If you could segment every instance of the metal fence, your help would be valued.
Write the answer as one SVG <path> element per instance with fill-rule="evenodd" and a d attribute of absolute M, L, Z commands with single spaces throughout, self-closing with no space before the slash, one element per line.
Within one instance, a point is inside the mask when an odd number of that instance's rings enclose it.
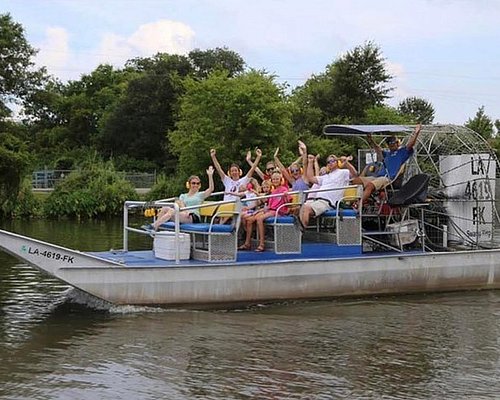
<path fill-rule="evenodd" d="M 35 189 L 53 189 L 57 182 L 63 179 L 68 176 L 71 172 L 71 170 L 40 170 L 38 171 L 34 171 L 32 175 L 32 187 Z"/>
<path fill-rule="evenodd" d="M 58 182 L 66 178 L 73 170 L 39 170 L 32 173 L 32 187 L 35 189 L 53 189 Z M 156 171 L 153 173 L 136 173 L 120 172 L 120 174 L 136 188 L 151 188 L 156 182 Z"/>
<path fill-rule="evenodd" d="M 128 181 L 136 188 L 151 188 L 156 182 L 156 171 L 153 173 L 133 173 L 121 172 L 124 178 Z"/>

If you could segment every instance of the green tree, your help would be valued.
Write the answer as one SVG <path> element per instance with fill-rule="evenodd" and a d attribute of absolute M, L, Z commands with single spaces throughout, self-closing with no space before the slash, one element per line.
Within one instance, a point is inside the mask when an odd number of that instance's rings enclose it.
<path fill-rule="evenodd" d="M 407 115 L 403 115 L 395 108 L 384 105 L 381 105 L 370 108 L 366 110 L 365 115 L 362 122 L 366 124 L 376 125 L 389 124 L 401 124 L 412 123 L 413 121 L 411 117 Z"/>
<path fill-rule="evenodd" d="M 223 48 L 219 48 L 204 50 L 196 49 L 191 51 L 188 55 L 188 57 L 191 61 L 193 68 L 195 77 L 200 78 L 206 78 L 212 72 L 216 70 L 223 70 L 227 71 L 228 76 L 231 77 L 243 72 L 245 65 L 243 58 L 239 54 L 224 47 Z"/>
<path fill-rule="evenodd" d="M 23 126 L 5 118 L 12 115 L 11 106 L 16 105 L 27 105 L 30 97 L 41 85 L 45 76 L 44 69 L 35 69 L 32 59 L 36 53 L 26 40 L 23 27 L 12 20 L 10 14 L 0 14 L 0 216 L 10 216 L 14 214 L 18 203 L 18 196 L 24 177 L 29 173 L 31 160 L 29 149 L 24 142 L 30 138 Z"/>
<path fill-rule="evenodd" d="M 481 135 L 483 138 L 488 139 L 492 138 L 493 130 L 493 123 L 491 118 L 485 114 L 484 106 L 480 106 L 474 118 L 469 118 L 465 125 L 467 128 L 471 129 Z"/>
<path fill-rule="evenodd" d="M 493 138 L 489 140 L 489 142 L 492 147 L 495 151 L 498 158 L 500 158 L 500 119 L 496 119 L 494 123 L 494 126 L 496 130 L 495 135 Z"/>
<path fill-rule="evenodd" d="M 184 177 L 194 173 L 202 174 L 210 162 L 209 149 L 216 147 L 219 161 L 224 167 L 233 162 L 243 162 L 247 151 L 260 147 L 265 154 L 264 159 L 270 159 L 277 145 L 284 149 L 291 145 L 296 148 L 296 142 L 291 132 L 290 111 L 285 97 L 283 88 L 275 84 L 272 77 L 263 72 L 251 71 L 230 78 L 226 72 L 213 72 L 207 79 L 200 81 L 189 78 L 186 82 L 186 92 L 182 100 L 179 120 L 174 131 L 169 135 L 173 150 L 179 156 L 178 173 Z"/>
<path fill-rule="evenodd" d="M 38 155 L 38 164 L 45 165 L 54 165 L 60 157 L 67 157 L 71 154 L 79 158 L 81 154 L 87 153 L 89 149 L 99 147 L 100 120 L 114 108 L 127 87 L 128 81 L 135 73 L 130 71 L 116 70 L 111 65 L 100 65 L 92 73 L 83 75 L 80 80 L 68 82 L 66 85 L 54 80 L 48 82 L 44 89 L 39 91 L 33 95 L 32 104 L 27 108 L 31 116 L 30 124 L 32 135 L 33 148 Z"/>
<path fill-rule="evenodd" d="M 320 154 L 323 160 L 328 154 L 345 155 L 351 155 L 356 156 L 358 147 L 366 147 L 366 143 L 354 138 L 348 140 L 344 137 L 332 137 L 326 138 L 311 134 L 303 136 L 302 140 L 307 143 L 309 152 L 315 154 Z M 385 105 L 379 105 L 367 109 L 363 118 L 360 123 L 369 125 L 390 124 L 405 124 L 412 123 L 411 119 L 407 116 L 401 115 L 395 108 Z"/>
<path fill-rule="evenodd" d="M 6 216 L 10 216 L 13 212 L 16 206 L 16 199 L 24 177 L 28 172 L 30 164 L 30 156 L 23 141 L 19 139 L 15 136 L 9 133 L 0 133 L 0 215 Z"/>
<path fill-rule="evenodd" d="M 163 54 L 159 54 L 151 59 L 138 59 L 128 64 L 128 68 L 132 68 L 141 73 L 129 82 L 124 94 L 115 108 L 102 120 L 100 136 L 100 149 L 106 157 L 112 157 L 116 158 L 125 156 L 140 160 L 148 160 L 158 167 L 170 164 L 169 171 L 173 170 L 175 162 L 169 150 L 166 133 L 174 128 L 177 118 L 180 98 L 184 92 L 183 79 L 192 72 L 188 58 L 182 56 Z"/>
<path fill-rule="evenodd" d="M 326 123 L 360 123 L 364 117 L 366 110 L 372 107 L 382 105 L 392 88 L 388 88 L 386 85 L 392 77 L 386 70 L 380 48 L 371 41 L 362 46 L 358 46 L 326 67 L 326 71 L 309 79 L 305 84 L 294 91 L 292 97 L 295 106 L 294 119 L 295 131 L 319 134 Z"/>
<path fill-rule="evenodd" d="M 399 103 L 398 107 L 398 111 L 402 114 L 406 115 L 410 117 L 412 122 L 417 123 L 428 124 L 432 124 L 434 118 L 435 112 L 434 108 L 431 103 L 423 99 L 416 97 L 408 97 Z"/>
<path fill-rule="evenodd" d="M 45 129 L 50 129 L 56 126 L 60 126 L 66 122 L 67 118 L 61 111 L 62 105 L 60 104 L 63 100 L 65 85 L 56 79 L 52 78 L 48 78 L 43 87 L 31 94 L 29 103 L 25 104 L 24 111 L 25 117 L 24 122 L 31 127 L 33 136 Z"/>
<path fill-rule="evenodd" d="M 35 69 L 32 59 L 36 54 L 36 50 L 30 46 L 25 37 L 23 27 L 18 23 L 14 22 L 9 14 L 0 14 L 0 121 L 11 114 L 9 106 L 14 103 L 21 102 L 27 98 L 32 91 L 39 87 L 45 74 L 45 69 Z"/>

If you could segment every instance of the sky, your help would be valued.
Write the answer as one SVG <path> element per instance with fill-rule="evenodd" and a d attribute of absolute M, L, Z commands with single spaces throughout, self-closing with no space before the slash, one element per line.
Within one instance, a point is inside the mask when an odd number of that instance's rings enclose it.
<path fill-rule="evenodd" d="M 500 119 L 500 0 L 210 0 L 0 0 L 0 13 L 10 13 L 13 19 L 24 27 L 27 40 L 39 52 L 36 58 L 37 65 L 46 67 L 50 73 L 63 81 L 76 80 L 94 70 L 99 64 L 106 63 L 121 69 L 127 60 L 137 57 L 151 57 L 157 53 L 184 54 L 195 48 L 203 50 L 225 46 L 241 55 L 248 67 L 265 70 L 275 75 L 278 83 L 286 83 L 292 88 L 302 85 L 311 75 L 323 73 L 326 67 L 347 52 L 370 41 L 380 47 L 388 71 L 393 77 L 389 85 L 394 88 L 387 103 L 394 107 L 407 97 L 414 96 L 425 99 L 432 104 L 436 112 L 434 122 L 461 124 L 474 117 L 480 106 L 484 106 L 485 113 L 493 119 Z"/>

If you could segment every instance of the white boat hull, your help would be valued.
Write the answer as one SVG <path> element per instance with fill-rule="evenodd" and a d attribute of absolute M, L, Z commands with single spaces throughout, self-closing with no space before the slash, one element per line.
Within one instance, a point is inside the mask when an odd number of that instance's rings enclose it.
<path fill-rule="evenodd" d="M 217 265 L 206 263 L 195 263 L 181 266 L 165 262 L 165 266 L 125 265 L 98 257 L 0 230 L 0 246 L 10 253 L 55 277 L 77 288 L 114 304 L 149 304 L 188 307 L 205 307 L 247 303 L 259 303 L 285 300 L 330 298 L 348 296 L 489 289 L 500 289 L 500 249 L 475 251 L 378 255 L 365 255 L 347 258 L 296 260 L 277 260 L 260 263 L 229 263 Z"/>
<path fill-rule="evenodd" d="M 324 260 L 308 260 L 241 265 L 165 268 L 61 268 L 58 272 L 58 277 L 90 293 L 116 304 L 153 304 L 194 305 L 232 303 L 251 303 L 295 299 L 307 299 L 367 295 L 500 288 L 500 265 L 494 261 L 500 256 L 500 251 L 487 251 L 473 254 L 469 252 L 455 253 L 423 254 L 418 255 Z"/>

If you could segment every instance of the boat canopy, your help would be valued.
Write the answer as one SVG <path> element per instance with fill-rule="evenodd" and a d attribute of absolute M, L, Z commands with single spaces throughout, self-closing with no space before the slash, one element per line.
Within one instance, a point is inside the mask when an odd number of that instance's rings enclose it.
<path fill-rule="evenodd" d="M 400 133 L 406 133 L 414 131 L 412 128 L 404 125 L 326 125 L 323 129 L 324 134 L 330 136 L 340 136 L 349 135 L 347 136 L 365 135 L 370 133 L 376 135 L 388 135 Z"/>

